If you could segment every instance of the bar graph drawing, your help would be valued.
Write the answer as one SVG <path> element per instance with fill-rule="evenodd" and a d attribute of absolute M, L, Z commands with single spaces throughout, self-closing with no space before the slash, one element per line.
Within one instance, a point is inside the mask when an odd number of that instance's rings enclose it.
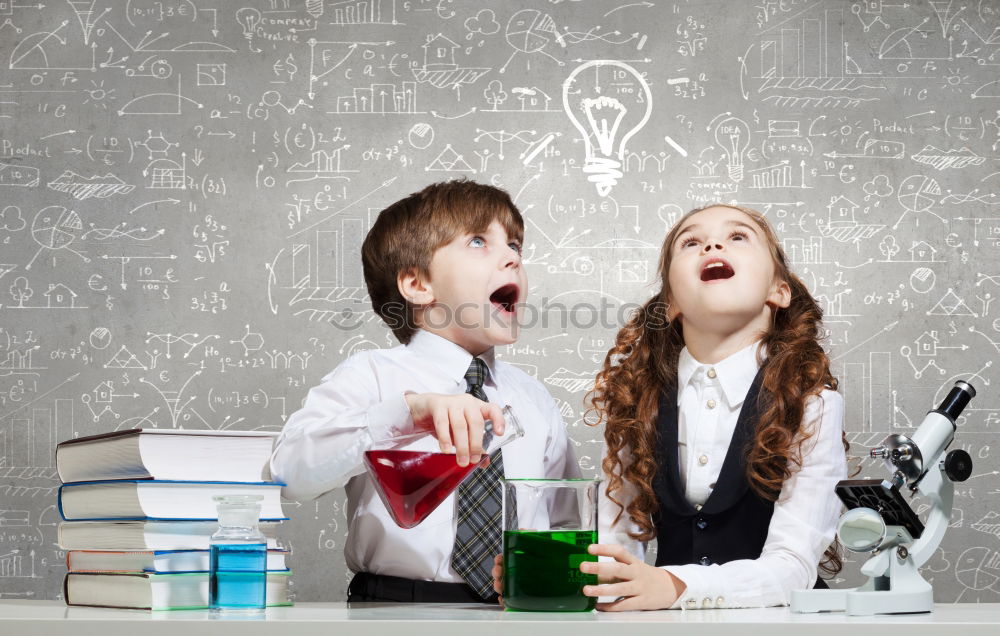
<path fill-rule="evenodd" d="M 380 24 L 398 24 L 396 13 L 396 0 L 347 0 L 336 2 L 328 3 L 327 7 L 330 12 L 332 19 L 331 24 L 344 26 L 351 25 Z M 322 11 L 322 3 L 311 2 L 306 4 L 317 4 Z"/>
<path fill-rule="evenodd" d="M 416 82 L 404 81 L 398 86 L 391 84 L 372 84 L 365 88 L 354 88 L 351 94 L 339 96 L 336 101 L 337 109 L 335 114 L 417 114 L 416 105 Z"/>
<path fill-rule="evenodd" d="M 764 31 L 758 44 L 750 47 L 742 60 L 744 77 L 740 80 L 757 85 L 756 93 L 767 95 L 763 100 L 785 108 L 818 107 L 838 107 L 853 108 L 865 103 L 879 99 L 878 94 L 871 91 L 884 89 L 877 72 L 865 72 L 849 54 L 849 45 L 845 37 L 844 8 L 827 8 L 806 12 L 801 19 L 788 21 Z M 744 84 L 743 93 L 747 99 L 749 87 Z"/>

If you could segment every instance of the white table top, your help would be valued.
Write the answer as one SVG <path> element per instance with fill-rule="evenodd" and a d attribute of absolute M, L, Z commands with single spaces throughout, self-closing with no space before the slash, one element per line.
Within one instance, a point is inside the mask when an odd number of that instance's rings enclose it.
<path fill-rule="evenodd" d="M 121 610 L 66 606 L 60 601 L 0 600 L 0 635 L 78 636 L 86 634 L 144 636 L 195 636 L 230 633 L 240 636 L 354 635 L 379 636 L 483 636 L 489 634 L 528 636 L 544 628 L 546 636 L 581 636 L 620 633 L 630 636 L 675 634 L 724 635 L 812 636 L 843 635 L 846 629 L 865 628 L 865 636 L 887 628 L 905 636 L 940 635 L 950 628 L 963 636 L 1000 634 L 1000 604 L 958 604 L 936 605 L 934 613 L 868 617 L 848 617 L 841 613 L 793 614 L 786 608 L 672 611 L 612 613 L 548 613 L 506 612 L 495 606 L 435 604 L 355 604 L 349 607 L 346 603 L 299 603 L 293 607 L 268 608 L 264 620 L 210 620 L 207 611 L 163 611 Z"/>

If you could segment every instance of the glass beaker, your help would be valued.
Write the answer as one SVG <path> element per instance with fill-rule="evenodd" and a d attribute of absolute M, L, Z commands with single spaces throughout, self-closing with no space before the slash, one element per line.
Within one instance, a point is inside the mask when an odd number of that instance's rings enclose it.
<path fill-rule="evenodd" d="M 597 562 L 597 556 L 588 554 L 588 546 L 597 542 L 597 508 L 599 479 L 504 479 L 503 500 L 503 599 L 507 609 L 525 611 L 552 611 L 556 612 L 589 611 L 595 608 L 597 598 L 584 596 L 582 586 L 597 584 L 597 575 L 581 573 L 580 564 L 586 561 Z"/>
<path fill-rule="evenodd" d="M 218 495 L 213 498 L 217 507 L 219 528 L 210 539 L 209 608 L 214 616 L 263 614 L 265 608 L 266 596 L 266 566 L 267 552 L 266 539 L 258 525 L 263 495 Z"/>
<path fill-rule="evenodd" d="M 439 447 L 430 430 L 392 438 L 376 443 L 371 450 L 365 451 L 365 464 L 377 493 L 396 524 L 407 529 L 417 526 L 440 505 L 473 470 L 488 463 L 490 455 L 509 442 L 522 436 L 524 431 L 509 405 L 502 410 L 506 426 L 503 437 L 492 436 L 480 462 L 463 466 L 458 465 L 455 454 L 420 449 Z M 487 420 L 487 430 L 491 430 L 492 422 Z"/>

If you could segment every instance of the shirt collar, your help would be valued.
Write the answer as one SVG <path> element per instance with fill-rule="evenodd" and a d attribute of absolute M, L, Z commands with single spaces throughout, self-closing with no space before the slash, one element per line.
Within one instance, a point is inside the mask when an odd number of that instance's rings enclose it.
<path fill-rule="evenodd" d="M 715 364 L 703 364 L 693 357 L 686 346 L 682 349 L 678 361 L 678 384 L 677 399 L 679 405 L 683 388 L 690 382 L 703 384 L 714 381 L 718 382 L 724 399 L 733 408 L 741 405 L 760 368 L 756 358 L 759 345 L 759 340 Z M 715 369 L 716 377 L 713 381 L 706 374 L 709 369 Z M 766 351 L 761 347 L 762 357 L 766 357 Z"/>
<path fill-rule="evenodd" d="M 441 336 L 419 328 L 411 338 L 407 348 L 415 353 L 430 366 L 439 370 L 442 374 L 465 390 L 466 386 L 465 375 L 471 363 L 473 356 L 461 346 Z M 488 383 L 492 382 L 495 386 L 495 350 L 491 346 L 488 350 L 477 356 L 485 362 L 489 371 Z"/>

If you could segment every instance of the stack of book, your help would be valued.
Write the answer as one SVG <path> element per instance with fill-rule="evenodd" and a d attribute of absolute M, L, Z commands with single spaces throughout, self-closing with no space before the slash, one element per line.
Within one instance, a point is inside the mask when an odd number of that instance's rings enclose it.
<path fill-rule="evenodd" d="M 280 504 L 280 483 L 263 481 L 276 433 L 249 431 L 199 431 L 164 429 L 134 429 L 64 441 L 56 446 L 56 466 L 63 485 L 59 488 L 58 507 L 63 520 L 58 529 L 58 543 L 67 553 L 67 573 L 64 583 L 64 598 L 68 605 L 135 608 L 156 610 L 208 608 L 209 596 L 209 547 L 211 535 L 218 529 L 215 495 L 262 494 L 260 528 L 267 540 L 266 605 L 290 605 L 288 553 L 278 542 L 276 528 L 285 518 Z"/>

